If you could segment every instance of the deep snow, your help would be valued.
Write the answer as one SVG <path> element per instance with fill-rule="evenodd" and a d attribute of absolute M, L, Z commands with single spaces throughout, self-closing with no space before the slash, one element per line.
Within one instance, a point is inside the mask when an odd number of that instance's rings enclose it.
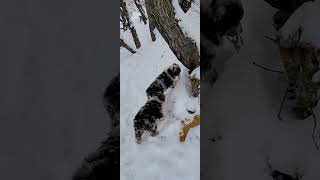
<path fill-rule="evenodd" d="M 191 120 L 193 116 L 200 113 L 200 106 L 199 98 L 190 97 L 189 88 L 189 82 L 187 78 L 188 74 L 187 70 L 177 59 L 159 33 L 156 32 L 157 40 L 152 42 L 149 32 L 148 25 L 139 22 L 138 14 L 134 12 L 131 19 L 134 23 L 142 45 L 136 54 L 131 54 L 121 47 L 120 52 L 120 71 L 121 75 L 120 90 L 121 97 L 120 106 L 120 112 L 121 138 L 120 143 L 121 147 L 120 154 L 121 180 L 130 180 L 198 180 L 200 177 L 200 126 L 191 129 L 184 144 L 179 141 L 179 133 L 182 127 L 181 120 Z M 145 90 L 161 72 L 173 63 L 178 63 L 182 70 L 180 79 L 174 88 L 167 91 L 166 101 L 163 107 L 165 115 L 164 121 L 161 122 L 159 135 L 155 137 L 146 136 L 143 144 L 136 144 L 134 135 L 133 122 L 134 117 L 139 110 L 147 100 Z M 198 44 L 200 37 L 195 35 L 199 32 L 199 7 L 193 7 L 184 19 L 180 18 L 182 23 L 191 29 L 185 29 Z M 132 48 L 134 45 L 131 36 L 128 32 L 122 32 L 121 36 Z M 195 110 L 195 114 L 189 114 L 186 110 Z"/>
<path fill-rule="evenodd" d="M 280 62 L 278 48 L 264 36 L 273 36 L 275 32 L 272 25 L 272 17 L 276 11 L 263 1 L 256 1 L 242 0 L 245 13 L 242 21 L 244 46 L 239 53 L 228 59 L 234 50 L 229 46 L 220 57 L 225 65 L 218 69 L 219 79 L 213 87 L 201 83 L 201 92 L 202 96 L 201 105 L 202 126 L 201 137 L 201 178 L 206 179 L 231 180 L 239 179 L 258 180 L 271 180 L 270 171 L 267 167 L 267 160 L 273 168 L 288 174 L 301 173 L 305 174 L 302 180 L 313 180 L 320 179 L 319 163 L 320 159 L 320 152 L 316 150 L 312 140 L 312 133 L 313 123 L 311 118 L 304 121 L 296 121 L 289 113 L 289 102 L 284 108 L 284 121 L 280 122 L 277 118 L 282 96 L 286 88 L 286 79 L 281 75 L 264 71 L 252 65 L 252 61 L 271 68 L 281 70 L 282 66 Z M 190 108 L 197 105 L 194 99 L 188 97 L 183 83 L 185 76 L 181 79 L 176 88 L 169 92 L 171 101 L 166 103 L 166 108 L 173 111 L 168 112 L 159 136 L 155 138 L 148 138 L 144 144 L 138 146 L 134 142 L 132 120 L 135 114 L 147 99 L 144 93 L 145 89 L 162 70 L 177 60 L 157 32 L 157 42 L 152 43 L 147 28 L 141 24 L 135 23 L 142 42 L 142 47 L 135 55 L 131 55 L 121 48 L 121 180 L 134 179 L 162 179 L 166 180 L 185 179 L 199 179 L 200 168 L 199 159 L 199 141 L 200 127 L 192 129 L 185 144 L 178 142 L 178 136 L 180 125 L 180 120 L 189 116 L 185 111 L 185 107 Z M 318 23 L 320 2 L 316 1 L 304 5 L 293 14 L 282 30 L 283 34 L 294 31 L 301 24 L 305 30 L 302 39 L 319 46 L 319 27 Z M 133 46 L 130 36 L 123 34 L 126 40 Z M 319 118 L 319 106 L 314 110 Z M 185 31 L 191 35 L 193 31 Z M 184 26 L 184 22 L 179 25 Z"/>
<path fill-rule="evenodd" d="M 264 37 L 267 35 L 272 36 L 275 32 L 272 26 L 272 17 L 276 10 L 263 1 L 255 1 L 243 0 L 244 16 L 242 21 L 244 46 L 239 53 L 229 59 L 223 73 L 221 73 L 214 87 L 210 87 L 201 85 L 202 99 L 201 113 L 202 117 L 201 140 L 201 170 L 203 179 L 233 180 L 237 179 L 260 180 L 272 180 L 266 163 L 268 159 L 273 168 L 289 174 L 297 172 L 304 174 L 303 180 L 315 180 L 320 178 L 319 164 L 320 152 L 316 150 L 312 140 L 312 133 L 313 123 L 312 118 L 302 121 L 295 120 L 288 112 L 290 104 L 286 105 L 283 113 L 284 121 L 280 122 L 277 117 L 282 97 L 286 89 L 285 77 L 278 74 L 264 71 L 251 65 L 252 61 L 274 69 L 282 69 L 278 48 L 269 40 Z M 313 41 L 320 38 L 318 23 L 320 1 L 304 5 L 304 11 L 299 10 L 287 22 L 297 22 L 304 26 L 306 36 Z M 207 139 L 218 136 L 222 137 L 220 141 L 212 142 Z M 318 117 L 320 117 L 318 106 L 315 110 Z M 299 17 L 301 19 L 293 19 Z"/>

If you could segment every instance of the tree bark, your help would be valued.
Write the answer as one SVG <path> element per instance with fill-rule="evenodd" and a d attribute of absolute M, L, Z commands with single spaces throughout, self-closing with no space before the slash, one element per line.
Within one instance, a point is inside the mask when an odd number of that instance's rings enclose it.
<path fill-rule="evenodd" d="M 125 31 L 126 31 L 129 27 L 126 16 L 125 15 L 123 9 L 122 11 L 122 7 L 120 7 L 120 21 L 122 24 L 122 29 L 121 27 L 119 28 Z"/>
<path fill-rule="evenodd" d="M 121 46 L 124 47 L 126 49 L 130 52 L 134 54 L 135 53 L 137 52 L 133 50 L 128 44 L 123 41 L 125 40 L 120 39 L 120 48 Z"/>
<path fill-rule="evenodd" d="M 133 25 L 129 16 L 129 14 L 126 7 L 126 2 L 125 4 L 124 0 L 120 0 L 121 14 L 126 19 L 129 30 L 130 29 L 135 45 L 137 49 L 141 47 L 141 44 L 136 31 L 134 26 Z"/>
<path fill-rule="evenodd" d="M 183 32 L 181 28 L 178 23 L 178 21 L 175 17 L 175 10 L 172 4 L 172 0 L 146 0 L 145 2 L 147 11 L 149 15 L 149 19 L 153 21 L 155 26 L 165 40 L 168 44 L 170 48 L 181 63 L 191 71 L 197 67 L 200 63 L 200 57 L 198 49 L 195 42 L 191 38 L 186 36 Z"/>
<path fill-rule="evenodd" d="M 153 18 L 150 18 L 151 15 L 150 14 L 148 10 L 147 9 L 147 14 L 149 18 L 149 27 L 151 38 L 153 42 L 156 41 L 156 37 L 154 32 L 155 28 L 156 28 L 154 23 L 152 19 Z"/>
<path fill-rule="evenodd" d="M 147 24 L 147 20 L 148 20 L 145 14 L 145 12 L 141 3 L 140 0 L 134 0 L 134 2 L 139 11 L 141 15 L 140 18 L 144 23 L 145 24 Z"/>

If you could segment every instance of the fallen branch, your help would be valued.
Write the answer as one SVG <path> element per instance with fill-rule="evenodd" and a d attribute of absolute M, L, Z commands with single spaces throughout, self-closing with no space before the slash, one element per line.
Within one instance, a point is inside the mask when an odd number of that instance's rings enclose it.
<path fill-rule="evenodd" d="M 314 122 L 313 131 L 312 136 L 314 143 L 315 146 L 318 151 L 319 149 L 319 145 L 318 145 L 316 140 L 315 137 L 315 133 L 317 126 L 317 120 L 315 115 L 312 109 L 312 115 Z"/>
<path fill-rule="evenodd" d="M 133 50 L 129 45 L 124 42 L 124 40 L 120 39 L 120 47 L 123 47 L 129 51 L 134 54 L 135 53 L 137 52 Z"/>
<path fill-rule="evenodd" d="M 180 137 L 180 142 L 184 142 L 188 133 L 190 129 L 195 127 L 199 125 L 200 125 L 200 115 L 197 115 L 193 117 L 195 118 L 190 122 L 192 123 L 184 124 L 184 121 L 183 124 L 184 127 L 182 129 L 182 133 L 181 131 L 179 135 Z"/>
<path fill-rule="evenodd" d="M 275 70 L 270 69 L 260 65 L 255 62 L 252 62 L 253 65 L 258 67 L 264 70 L 277 73 L 284 74 L 284 72 L 283 71 Z"/>

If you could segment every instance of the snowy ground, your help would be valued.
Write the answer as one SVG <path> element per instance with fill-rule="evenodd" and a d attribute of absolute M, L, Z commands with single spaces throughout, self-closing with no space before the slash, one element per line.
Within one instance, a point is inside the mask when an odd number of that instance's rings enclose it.
<path fill-rule="evenodd" d="M 292 175 L 296 171 L 304 174 L 303 180 L 313 180 L 320 179 L 319 163 L 320 159 L 320 152 L 316 150 L 312 140 L 312 133 L 313 123 L 312 118 L 302 121 L 295 120 L 288 115 L 289 108 L 286 104 L 283 116 L 285 120 L 281 122 L 277 119 L 277 115 L 283 94 L 286 88 L 285 78 L 278 74 L 267 72 L 252 66 L 250 62 L 255 61 L 265 66 L 275 69 L 282 69 L 280 62 L 278 48 L 263 36 L 267 35 L 272 36 L 274 32 L 272 25 L 272 17 L 276 10 L 263 1 L 242 0 L 245 14 L 242 22 L 243 32 L 242 36 L 245 44 L 241 51 L 230 59 L 223 74 L 221 75 L 213 88 L 201 85 L 202 99 L 201 113 L 202 117 L 201 146 L 201 171 L 203 179 L 232 180 L 240 179 L 255 180 L 273 180 L 266 168 L 266 161 L 268 157 L 273 168 Z M 300 11 L 292 17 L 304 17 L 296 20 L 291 19 L 287 22 L 299 22 L 304 25 L 308 25 L 305 36 L 314 41 L 320 37 L 318 24 L 320 1 L 306 6 L 304 12 Z M 214 143 L 207 139 L 218 136 L 222 136 L 221 140 Z M 317 117 L 320 117 L 319 106 L 315 109 Z M 313 21 L 309 19 L 308 15 L 317 15 Z"/>
<path fill-rule="evenodd" d="M 169 48 L 158 32 L 156 41 L 152 42 L 150 36 L 148 26 L 140 22 L 137 13 L 133 13 L 132 19 L 134 23 L 142 45 L 134 56 L 121 47 L 120 51 L 121 95 L 120 113 L 121 137 L 121 158 L 120 163 L 122 180 L 198 180 L 200 177 L 200 127 L 191 129 L 185 142 L 183 143 L 179 142 L 179 133 L 181 130 L 181 120 L 190 119 L 195 115 L 200 113 L 199 98 L 190 97 L 189 92 L 189 85 L 187 77 L 187 69 L 179 62 Z M 173 63 L 178 63 L 182 69 L 182 76 L 175 88 L 167 91 L 166 101 L 164 105 L 165 120 L 159 125 L 160 132 L 158 136 L 154 137 L 147 137 L 142 145 L 136 144 L 134 135 L 133 122 L 134 117 L 147 100 L 145 92 L 146 89 L 162 71 Z M 200 38 L 196 36 L 196 32 L 199 31 L 199 9 L 192 7 L 191 11 L 181 23 L 189 25 L 190 29 L 186 30 L 198 43 Z M 121 34 L 122 38 L 132 47 L 134 46 L 130 33 L 126 32 Z M 197 111 L 193 115 L 188 113 L 187 109 Z"/>

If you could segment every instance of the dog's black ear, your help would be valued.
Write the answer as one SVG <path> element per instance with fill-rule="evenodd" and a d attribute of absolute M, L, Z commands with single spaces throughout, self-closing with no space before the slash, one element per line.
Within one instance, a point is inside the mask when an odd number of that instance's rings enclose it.
<path fill-rule="evenodd" d="M 178 64 L 174 63 L 174 64 L 170 66 L 167 70 L 168 74 L 172 77 L 174 77 L 179 75 L 181 71 L 181 69 Z"/>
<path fill-rule="evenodd" d="M 170 69 L 167 69 L 167 73 L 172 77 L 175 77 L 175 74 L 172 68 L 168 68 Z"/>
<path fill-rule="evenodd" d="M 181 71 L 181 69 L 178 65 L 176 68 L 176 75 L 179 75 Z"/>

